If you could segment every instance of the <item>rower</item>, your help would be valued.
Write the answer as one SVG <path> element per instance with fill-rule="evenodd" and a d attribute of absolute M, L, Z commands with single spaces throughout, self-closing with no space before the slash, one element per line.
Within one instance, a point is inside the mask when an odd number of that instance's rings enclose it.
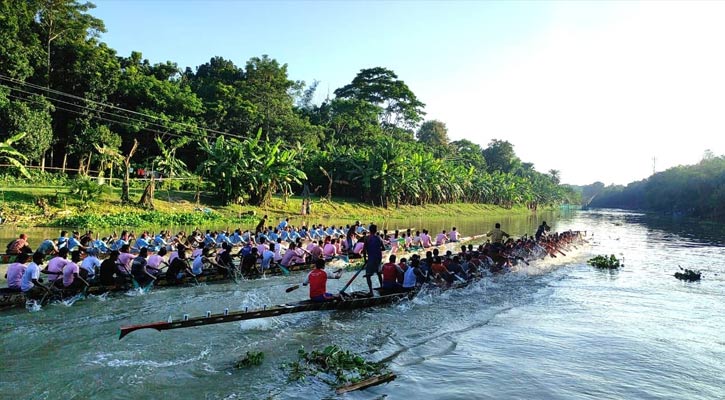
<path fill-rule="evenodd" d="M 458 242 L 459 240 L 459 232 L 458 232 L 456 227 L 453 227 L 450 233 L 449 234 L 449 242 Z"/>
<path fill-rule="evenodd" d="M 216 257 L 216 261 L 218 272 L 228 275 L 231 270 L 235 268 L 232 258 L 231 252 L 232 246 L 229 242 L 224 242 L 226 243 L 222 243 L 222 250 L 218 253 Z"/>
<path fill-rule="evenodd" d="M 178 252 L 178 256 L 174 258 L 168 268 L 165 276 L 167 281 L 171 284 L 177 284 L 182 283 L 187 272 L 193 276 L 192 272 L 189 268 L 187 263 L 186 250 L 185 246 L 179 245 L 177 250 Z"/>
<path fill-rule="evenodd" d="M 403 291 L 411 291 L 425 282 L 427 278 L 419 268 L 420 264 L 420 260 L 418 256 L 414 255 L 411 260 L 410 266 L 405 272 L 402 287 Z"/>
<path fill-rule="evenodd" d="M 82 245 L 80 240 L 79 233 L 78 231 L 73 231 L 71 236 L 68 240 L 66 247 L 70 250 L 68 251 L 84 250 L 87 248 L 86 247 Z"/>
<path fill-rule="evenodd" d="M 291 242 L 288 249 L 287 249 L 282 257 L 280 264 L 286 267 L 296 264 L 300 264 L 304 263 L 304 258 L 297 255 L 296 251 L 297 247 L 295 243 Z"/>
<path fill-rule="evenodd" d="M 166 264 L 164 257 L 167 253 L 166 247 L 162 247 L 157 253 L 152 255 L 147 258 L 146 271 L 157 277 L 161 272 L 161 268 L 162 270 L 161 264 Z"/>
<path fill-rule="evenodd" d="M 424 229 L 422 234 L 420 236 L 420 242 L 422 247 L 427 248 L 432 246 L 431 239 L 431 238 L 428 233 L 428 231 Z"/>
<path fill-rule="evenodd" d="M 403 287 L 397 282 L 398 274 L 404 274 L 404 272 L 400 266 L 396 264 L 396 255 L 392 253 L 389 257 L 389 262 L 384 264 L 381 269 L 382 275 L 382 283 L 381 288 L 389 292 L 393 292 L 397 291 Z"/>
<path fill-rule="evenodd" d="M 24 253 L 20 253 L 16 258 L 14 263 L 9 265 L 5 277 L 7 280 L 8 289 L 15 291 L 21 291 L 22 278 L 27 268 L 27 262 L 30 258 L 30 254 Z"/>
<path fill-rule="evenodd" d="M 131 269 L 131 264 L 136 255 L 130 253 L 130 244 L 124 244 L 120 249 L 118 260 L 117 265 L 118 263 L 118 270 L 120 274 L 124 276 L 129 277 Z"/>
<path fill-rule="evenodd" d="M 248 275 L 257 272 L 256 265 L 258 257 L 258 251 L 256 247 L 252 247 L 250 252 L 244 256 L 241 262 L 241 269 L 243 274 Z"/>
<path fill-rule="evenodd" d="M 58 250 L 58 248 L 53 240 L 49 239 L 46 239 L 39 245 L 36 251 L 41 253 L 45 255 L 50 255 L 57 254 Z"/>
<path fill-rule="evenodd" d="M 338 254 L 337 251 L 335 244 L 336 244 L 336 239 L 332 239 L 329 243 L 324 244 L 323 249 L 323 255 L 324 259 L 328 260 L 334 257 Z"/>
<path fill-rule="evenodd" d="M 156 279 L 155 276 L 148 272 L 146 268 L 147 264 L 148 248 L 143 246 L 140 250 L 139 255 L 133 260 L 131 270 L 132 277 L 139 286 L 144 287 L 148 286 L 149 283 Z"/>
<path fill-rule="evenodd" d="M 44 294 L 50 292 L 50 289 L 40 283 L 40 265 L 42 265 L 44 258 L 44 254 L 37 252 L 32 255 L 32 262 L 27 265 L 21 281 L 21 290 L 26 297 L 30 299 L 40 298 Z"/>
<path fill-rule="evenodd" d="M 320 302 L 331 301 L 339 298 L 339 296 L 332 295 L 326 291 L 326 287 L 327 279 L 339 279 L 342 273 L 341 270 L 336 273 L 329 272 L 324 269 L 325 265 L 325 261 L 322 259 L 318 259 L 315 263 L 316 268 L 309 273 L 303 283 L 304 286 L 310 285 L 310 300 L 313 302 Z"/>
<path fill-rule="evenodd" d="M 116 264 L 119 256 L 119 252 L 117 250 L 113 250 L 109 253 L 109 257 L 102 262 L 100 266 L 100 273 L 99 271 L 101 285 L 108 286 L 123 285 L 125 280 L 124 276 L 120 275 L 118 268 Z"/>
<path fill-rule="evenodd" d="M 436 236 L 436 240 L 435 245 L 438 246 L 444 245 L 447 242 L 448 238 L 448 237 L 445 230 L 444 230 Z"/>
<path fill-rule="evenodd" d="M 33 252 L 28 243 L 28 238 L 27 234 L 23 233 L 19 237 L 19 238 L 14 240 L 8 244 L 6 249 L 6 253 L 15 255 L 23 253 L 27 253 L 31 254 Z"/>
<path fill-rule="evenodd" d="M 86 286 L 88 286 L 88 282 L 83 279 L 79 274 L 80 272 L 80 268 L 78 264 L 80 261 L 80 253 L 77 249 L 71 252 L 71 261 L 65 264 L 63 271 L 62 283 L 63 289 L 73 292 L 78 292 Z"/>
<path fill-rule="evenodd" d="M 269 248 L 264 251 L 261 255 L 261 270 L 264 271 L 270 268 L 272 262 L 274 258 L 275 253 L 274 252 L 275 248 L 275 244 L 270 242 L 269 247 Z"/>
<path fill-rule="evenodd" d="M 261 233 L 265 226 L 268 216 L 266 215 L 264 215 L 255 228 L 255 234 L 260 233 Z"/>
<path fill-rule="evenodd" d="M 100 269 L 101 261 L 97 258 L 98 250 L 94 248 L 89 248 L 86 250 L 87 256 L 80 264 L 81 274 L 85 279 L 91 280 L 95 278 L 96 271 L 99 267 Z"/>
<path fill-rule="evenodd" d="M 453 282 L 453 276 L 443 264 L 441 259 L 439 256 L 435 256 L 432 264 L 431 265 L 431 273 L 434 275 L 438 275 L 446 281 L 446 282 L 451 283 Z"/>
<path fill-rule="evenodd" d="M 56 257 L 52 258 L 48 263 L 46 267 L 41 272 L 49 275 L 48 278 L 49 282 L 52 284 L 62 276 L 63 267 L 69 262 L 66 258 L 69 252 L 68 247 L 64 245 L 59 251 Z"/>

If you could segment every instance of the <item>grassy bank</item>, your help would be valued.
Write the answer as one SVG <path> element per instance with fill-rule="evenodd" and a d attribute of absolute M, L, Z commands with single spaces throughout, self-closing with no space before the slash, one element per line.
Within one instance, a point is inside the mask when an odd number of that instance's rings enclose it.
<path fill-rule="evenodd" d="M 147 210 L 138 206 L 120 204 L 120 188 L 109 188 L 94 200 L 83 202 L 65 187 L 0 187 L 0 211 L 6 224 L 22 226 L 45 226 L 79 228 L 134 227 L 227 224 L 235 225 L 256 222 L 261 215 L 267 214 L 273 220 L 302 214 L 302 199 L 294 196 L 285 201 L 281 198 L 273 198 L 268 207 L 256 207 L 245 205 L 221 205 L 212 194 L 202 194 L 199 203 L 194 200 L 195 193 L 191 191 L 175 191 L 157 190 L 154 197 L 154 210 Z M 477 204 L 457 204 L 391 207 L 387 209 L 344 199 L 323 200 L 314 198 L 311 207 L 312 218 L 329 219 L 349 219 L 370 220 L 471 215 L 504 215 L 529 212 L 526 208 L 520 207 L 509 209 L 491 205 Z M 142 193 L 142 189 L 130 189 L 131 200 L 138 200 Z"/>

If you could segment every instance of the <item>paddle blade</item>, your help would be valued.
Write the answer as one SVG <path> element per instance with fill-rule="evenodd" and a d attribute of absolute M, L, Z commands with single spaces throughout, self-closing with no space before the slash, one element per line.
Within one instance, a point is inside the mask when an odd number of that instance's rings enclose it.
<path fill-rule="evenodd" d="M 301 286 L 299 285 L 295 285 L 293 286 L 292 286 L 286 289 L 287 294 L 288 293 L 293 291 L 299 288 Z"/>

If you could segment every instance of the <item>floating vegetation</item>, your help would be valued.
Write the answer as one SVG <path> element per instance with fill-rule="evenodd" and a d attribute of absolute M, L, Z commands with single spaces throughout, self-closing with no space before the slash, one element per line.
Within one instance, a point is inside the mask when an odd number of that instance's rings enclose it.
<path fill-rule="evenodd" d="M 613 254 L 609 256 L 599 255 L 587 261 L 588 264 L 598 268 L 615 269 L 625 266 L 614 256 L 616 255 Z"/>
<path fill-rule="evenodd" d="M 684 269 L 681 267 L 679 268 L 685 272 L 676 272 L 674 275 L 676 278 L 682 280 L 692 282 L 701 280 L 701 272 L 699 271 L 692 270 L 688 269 Z"/>
<path fill-rule="evenodd" d="M 234 368 L 238 369 L 247 368 L 253 366 L 257 366 L 261 365 L 264 359 L 264 352 L 246 352 L 246 356 L 238 361 L 234 364 Z"/>
<path fill-rule="evenodd" d="M 351 390 L 355 390 L 392 380 L 396 377 L 384 364 L 367 361 L 359 355 L 342 349 L 336 345 L 326 346 L 321 352 L 316 350 L 309 353 L 302 348 L 298 350 L 299 360 L 288 364 L 290 381 L 303 381 L 308 377 L 315 377 L 331 386 L 336 387 L 339 393 Z"/>

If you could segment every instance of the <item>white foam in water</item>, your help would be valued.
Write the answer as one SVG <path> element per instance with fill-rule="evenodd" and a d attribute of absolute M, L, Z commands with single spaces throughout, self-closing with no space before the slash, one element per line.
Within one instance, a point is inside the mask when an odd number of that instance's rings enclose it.
<path fill-rule="evenodd" d="M 31 312 L 37 312 L 43 309 L 42 308 L 40 304 L 40 303 L 35 300 L 28 300 L 26 303 L 26 309 Z"/>
<path fill-rule="evenodd" d="M 68 307 L 71 307 L 77 301 L 85 297 L 84 296 L 82 293 L 80 293 L 70 298 L 62 300 L 61 303 L 62 304 Z"/>
<path fill-rule="evenodd" d="M 211 353 L 211 349 L 208 347 L 201 351 L 199 355 L 190 358 L 165 361 L 161 362 L 152 360 L 135 360 L 111 358 L 115 355 L 108 353 L 98 353 L 95 360 L 91 360 L 91 363 L 103 365 L 109 367 L 129 367 L 142 366 L 156 368 L 165 368 L 192 363 L 206 358 Z"/>
<path fill-rule="evenodd" d="M 107 299 L 110 292 L 106 292 L 99 295 L 94 295 L 92 294 L 88 295 L 88 298 L 93 299 L 99 301 L 105 302 Z"/>
<path fill-rule="evenodd" d="M 239 326 L 241 330 L 258 330 L 265 331 L 275 329 L 278 324 L 275 318 L 265 318 L 263 319 L 256 319 L 252 320 L 240 321 Z"/>

